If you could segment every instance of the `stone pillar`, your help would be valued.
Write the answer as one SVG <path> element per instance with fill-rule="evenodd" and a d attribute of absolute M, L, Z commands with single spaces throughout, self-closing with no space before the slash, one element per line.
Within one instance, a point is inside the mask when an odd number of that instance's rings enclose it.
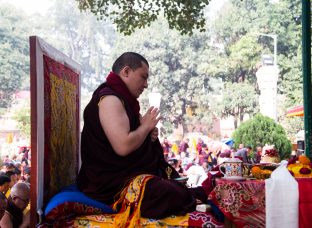
<path fill-rule="evenodd" d="M 260 107 L 260 113 L 271 118 L 276 121 L 277 121 L 277 83 L 279 71 L 277 66 L 271 65 L 266 65 L 261 67 L 260 67 L 256 73 L 257 81 L 260 91 L 259 101 Z"/>

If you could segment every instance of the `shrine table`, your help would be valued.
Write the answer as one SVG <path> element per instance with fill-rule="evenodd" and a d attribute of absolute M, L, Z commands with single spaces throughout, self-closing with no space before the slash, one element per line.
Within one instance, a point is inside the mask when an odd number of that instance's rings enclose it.
<path fill-rule="evenodd" d="M 224 214 L 226 218 L 232 222 L 237 227 L 265 227 L 265 181 L 261 180 L 232 181 L 221 179 L 216 179 L 216 185 L 212 192 L 210 193 L 209 198 Z M 299 197 L 299 228 L 305 228 L 312 227 L 312 220 L 311 216 L 312 206 L 312 178 L 297 178 L 298 183 Z"/>

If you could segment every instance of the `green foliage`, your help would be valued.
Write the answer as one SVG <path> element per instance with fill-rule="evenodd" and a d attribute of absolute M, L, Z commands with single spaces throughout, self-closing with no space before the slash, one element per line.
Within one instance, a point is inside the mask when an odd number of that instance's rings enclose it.
<path fill-rule="evenodd" d="M 253 86 L 247 83 L 226 83 L 223 93 L 222 108 L 222 115 L 226 117 L 231 116 L 235 119 L 234 120 L 235 130 L 237 127 L 238 120 L 243 121 L 244 115 L 247 114 L 253 115 L 253 114 L 258 112 L 258 97 L 255 90 Z"/>
<path fill-rule="evenodd" d="M 171 29 L 177 29 L 182 34 L 193 34 L 193 30 L 205 31 L 205 25 L 204 8 L 209 4 L 210 0 L 173 0 L 169 1 L 157 0 L 121 0 L 117 1 L 113 0 L 76 0 L 79 4 L 79 8 L 84 11 L 88 10 L 95 14 L 99 19 L 103 20 L 108 18 L 112 20 L 117 27 L 118 31 L 126 35 L 130 35 L 137 29 L 144 28 L 151 25 L 162 13 L 164 18 L 165 17 L 168 22 Z"/>
<path fill-rule="evenodd" d="M 235 140 L 235 144 L 238 145 L 242 143 L 245 145 L 250 145 L 255 149 L 258 144 L 263 145 L 267 144 L 271 145 L 275 145 L 275 147 L 278 151 L 281 158 L 283 159 L 289 157 L 291 150 L 291 142 L 287 138 L 286 134 L 282 126 L 278 124 L 273 120 L 260 114 L 257 114 L 251 119 L 241 124 L 238 129 L 237 128 L 231 137 Z"/>
<path fill-rule="evenodd" d="M 282 124 L 286 132 L 287 137 L 293 142 L 296 142 L 296 135 L 299 131 L 304 129 L 304 119 L 303 117 L 299 117 L 295 116 L 296 117 L 286 117 L 283 119 L 278 121 Z"/>
<path fill-rule="evenodd" d="M 273 34 L 277 35 L 277 50 L 279 71 L 278 93 L 285 95 L 287 107 L 302 103 L 301 36 L 301 27 L 298 23 L 297 16 L 300 15 L 301 8 L 300 1 L 282 0 L 274 4 L 269 0 L 243 0 L 245 1 L 229 0 L 216 19 L 211 29 L 219 46 L 221 46 L 221 55 L 217 55 L 213 62 L 213 67 L 206 70 L 211 76 L 222 77 L 224 81 L 231 82 L 237 82 L 247 80 L 252 83 L 256 84 L 255 74 L 258 68 L 262 54 L 274 55 L 274 40 L 270 37 L 259 34 Z"/>
<path fill-rule="evenodd" d="M 10 107 L 13 98 L 12 95 L 21 87 L 23 80 L 27 80 L 29 73 L 28 52 L 28 37 L 26 36 L 28 25 L 24 22 L 26 19 L 22 12 L 18 11 L 14 8 L 6 5 L 1 5 L 0 10 L 0 80 L 0 108 L 6 108 Z"/>
<path fill-rule="evenodd" d="M 149 92 L 157 88 L 162 96 L 160 109 L 163 117 L 163 123 L 164 127 L 171 126 L 171 128 L 180 124 L 186 124 L 199 120 L 209 126 L 210 120 L 214 112 L 210 107 L 213 97 L 209 95 L 212 85 L 209 75 L 199 70 L 205 65 L 209 65 L 210 61 L 208 57 L 212 55 L 208 46 L 209 34 L 196 32 L 191 37 L 187 36 L 182 36 L 176 31 L 170 30 L 164 20 L 159 20 L 147 28 L 138 30 L 130 36 L 120 36 L 116 42 L 115 47 L 112 51 L 112 56 L 111 63 L 122 53 L 126 51 L 134 51 L 139 53 L 146 57 L 150 64 L 150 69 L 149 84 L 148 88 L 141 98 L 142 104 L 142 111 L 146 110 L 148 103 L 146 98 Z M 187 106 L 192 107 L 194 115 L 189 120 L 185 115 Z M 186 130 L 186 125 L 184 125 L 184 130 Z M 169 132 L 170 128 L 165 130 Z"/>
<path fill-rule="evenodd" d="M 24 106 L 16 110 L 15 113 L 14 118 L 18 123 L 17 127 L 26 138 L 30 138 L 30 131 L 31 127 L 30 120 L 30 105 L 28 104 L 29 105 L 24 105 Z"/>
<path fill-rule="evenodd" d="M 105 77 L 104 74 L 109 70 L 107 60 L 110 53 L 109 51 L 113 45 L 116 38 L 116 33 L 111 24 L 107 23 L 104 24 L 98 21 L 92 14 L 84 12 L 80 12 L 75 1 L 69 1 L 55 0 L 55 4 L 51 8 L 48 15 L 46 15 L 49 20 L 41 20 L 35 23 L 36 25 L 36 32 L 42 38 L 55 47 L 76 61 L 81 64 L 81 79 L 82 93 L 86 93 L 94 90 L 99 84 L 103 82 Z"/>

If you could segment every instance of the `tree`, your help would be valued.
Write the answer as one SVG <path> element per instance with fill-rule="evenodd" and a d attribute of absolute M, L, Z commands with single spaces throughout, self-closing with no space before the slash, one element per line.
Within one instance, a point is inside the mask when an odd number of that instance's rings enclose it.
<path fill-rule="evenodd" d="M 42 20 L 37 23 L 36 31 L 49 43 L 76 61 L 81 64 L 81 84 L 83 93 L 94 91 L 97 86 L 104 81 L 105 76 L 104 75 L 109 68 L 107 63 L 110 50 L 114 43 L 116 38 L 116 33 L 111 23 L 100 23 L 92 14 L 84 12 L 82 13 L 78 11 L 75 1 L 68 1 L 56 0 L 54 5 L 52 5 L 48 15 L 46 15 L 49 20 Z"/>
<path fill-rule="evenodd" d="M 27 80 L 29 74 L 28 53 L 29 53 L 28 46 L 28 39 L 26 35 L 29 27 L 26 22 L 25 24 L 26 19 L 23 13 L 8 5 L 1 5 L 0 10 L 0 25 L 1 23 L 0 32 L 0 108 L 6 108 L 10 107 L 13 98 L 13 94 L 21 87 L 23 80 Z"/>
<path fill-rule="evenodd" d="M 110 18 L 117 27 L 118 31 L 126 35 L 130 35 L 137 29 L 144 28 L 151 25 L 162 13 L 168 22 L 171 29 L 176 29 L 182 33 L 180 34 L 192 34 L 194 29 L 205 31 L 205 23 L 204 10 L 211 0 L 173 0 L 169 1 L 155 0 L 146 0 L 142 1 L 138 0 L 121 0 L 117 1 L 111 0 L 76 0 L 79 4 L 79 9 L 86 11 L 89 10 L 101 20 L 108 18 Z"/>
<path fill-rule="evenodd" d="M 160 106 L 163 118 L 163 125 L 172 127 L 182 124 L 186 133 L 187 129 L 186 122 L 187 124 L 186 108 L 190 106 L 193 110 L 193 115 L 190 119 L 193 123 L 200 119 L 205 125 L 209 125 L 211 117 L 214 112 L 210 109 L 210 104 L 212 100 L 209 93 L 212 87 L 209 75 L 201 72 L 200 68 L 212 61 L 207 59 L 206 55 L 211 56 L 209 41 L 210 34 L 196 32 L 190 37 L 186 35 L 182 36 L 176 31 L 170 30 L 164 20 L 158 20 L 149 27 L 144 29 L 139 29 L 130 36 L 120 36 L 116 42 L 115 47 L 111 52 L 112 56 L 111 62 L 124 51 L 134 51 L 140 53 L 149 61 L 150 65 L 149 87 L 146 92 L 142 95 L 141 102 L 143 111 L 148 105 L 147 94 L 156 88 L 162 94 L 161 107 Z M 166 128 L 166 133 L 171 131 L 171 128 Z"/>
<path fill-rule="evenodd" d="M 279 71 L 278 93 L 286 96 L 286 107 L 294 106 L 302 101 L 301 53 L 301 28 L 298 24 L 298 19 L 295 15 L 300 15 L 301 8 L 300 1 L 282 0 L 276 3 L 269 0 L 246 0 L 242 1 L 230 0 L 216 19 L 211 27 L 212 32 L 214 35 L 214 41 L 219 48 L 221 55 L 217 55 L 213 63 L 214 67 L 206 70 L 211 76 L 222 77 L 224 81 L 231 82 L 235 82 L 247 80 L 256 86 L 255 74 L 262 54 L 269 54 L 273 56 L 274 48 L 272 37 L 262 36 L 258 34 L 275 34 L 278 36 L 277 41 L 277 50 Z"/>
<path fill-rule="evenodd" d="M 287 138 L 286 134 L 282 126 L 278 124 L 273 120 L 260 114 L 257 114 L 251 119 L 241 124 L 235 131 L 232 136 L 234 140 L 236 145 L 242 143 L 246 145 L 251 145 L 254 149 L 258 145 L 266 145 L 264 144 L 274 145 L 280 155 L 281 159 L 288 158 L 290 154 L 291 150 L 291 142 Z"/>
<path fill-rule="evenodd" d="M 253 115 L 253 114 L 258 112 L 258 97 L 255 90 L 253 86 L 247 83 L 226 83 L 224 88 L 222 104 L 221 103 L 222 108 L 221 112 L 224 117 L 232 116 L 234 119 L 234 126 L 236 130 L 238 124 L 238 120 L 242 122 L 245 114 Z"/>
<path fill-rule="evenodd" d="M 25 137 L 29 139 L 30 137 L 30 130 L 31 126 L 30 121 L 30 104 L 28 103 L 29 104 L 24 104 L 24 106 L 16 110 L 15 113 L 14 118 L 18 123 L 17 127 L 18 127 L 21 132 Z"/>

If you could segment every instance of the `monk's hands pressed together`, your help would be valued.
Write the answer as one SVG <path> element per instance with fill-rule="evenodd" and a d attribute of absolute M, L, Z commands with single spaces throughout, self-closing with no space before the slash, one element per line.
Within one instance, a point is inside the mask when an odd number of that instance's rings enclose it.
<path fill-rule="evenodd" d="M 155 128 L 161 117 L 159 114 L 160 112 L 158 108 L 154 108 L 152 105 L 142 117 L 140 120 L 141 125 L 142 125 L 148 128 L 149 131 L 151 131 Z"/>

